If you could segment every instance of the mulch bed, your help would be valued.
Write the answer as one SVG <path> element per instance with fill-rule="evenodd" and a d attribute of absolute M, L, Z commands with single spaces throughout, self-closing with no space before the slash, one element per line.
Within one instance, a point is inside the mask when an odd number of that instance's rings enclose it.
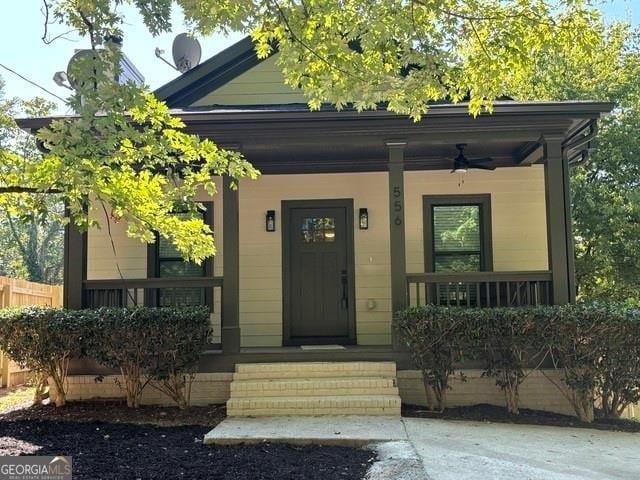
<path fill-rule="evenodd" d="M 292 446 L 277 444 L 226 446 L 202 445 L 203 436 L 224 418 L 224 409 L 220 407 L 194 407 L 187 412 L 181 412 L 174 408 L 143 407 L 133 412 L 120 404 L 88 403 L 73 403 L 61 409 L 50 406 L 33 407 L 0 415 L 0 455 L 69 455 L 73 457 L 73 479 L 194 479 L 275 480 L 300 479 L 321 480 L 344 479 L 363 479 L 369 466 L 376 458 L 372 451 L 344 447 Z"/>
<path fill-rule="evenodd" d="M 56 408 L 51 405 L 33 406 L 12 411 L 0 416 L 0 419 L 21 420 L 57 420 L 78 422 L 99 421 L 114 423 L 151 424 L 162 426 L 174 426 L 197 425 L 206 426 L 213 428 L 225 418 L 226 414 L 224 405 L 194 406 L 186 410 L 181 410 L 175 407 L 167 407 L 144 405 L 136 409 L 128 408 L 123 401 L 89 401 L 85 402 L 70 402 L 62 408 Z"/>
<path fill-rule="evenodd" d="M 587 428 L 602 430 L 633 432 L 640 432 L 640 422 L 627 419 L 614 419 L 596 418 L 593 423 L 582 423 L 572 416 L 537 410 L 521 408 L 519 415 L 509 415 L 504 407 L 484 404 L 469 406 L 448 408 L 442 413 L 428 411 L 425 407 L 412 405 L 403 405 L 402 412 L 403 416 L 411 417 L 456 420 L 465 420 L 504 423 L 570 427 Z"/>

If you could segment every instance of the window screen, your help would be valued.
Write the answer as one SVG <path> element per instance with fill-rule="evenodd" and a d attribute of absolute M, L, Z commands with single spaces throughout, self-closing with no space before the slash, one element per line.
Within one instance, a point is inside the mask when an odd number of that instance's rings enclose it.
<path fill-rule="evenodd" d="M 481 223 L 482 209 L 481 205 L 432 205 L 433 233 L 433 248 L 434 272 L 450 272 L 479 271 L 482 267 L 482 240 Z"/>
<path fill-rule="evenodd" d="M 204 261 L 201 265 L 191 262 L 186 262 L 175 247 L 166 239 L 158 237 L 156 244 L 157 260 L 157 276 L 162 278 L 189 277 L 202 277 L 206 274 Z M 180 306 L 205 305 L 204 288 L 164 288 L 158 290 L 158 306 Z M 175 214 L 176 216 L 188 218 L 187 214 Z"/>

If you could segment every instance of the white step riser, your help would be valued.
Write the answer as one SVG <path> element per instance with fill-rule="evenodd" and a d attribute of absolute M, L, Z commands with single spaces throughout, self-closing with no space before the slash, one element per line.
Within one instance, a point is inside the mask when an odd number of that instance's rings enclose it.
<path fill-rule="evenodd" d="M 253 417 L 296 416 L 347 415 L 370 416 L 400 416 L 401 412 L 399 407 L 373 408 L 347 408 L 342 407 L 338 408 L 316 409 L 293 408 L 285 409 L 227 409 L 227 416 L 232 417 Z"/>
<path fill-rule="evenodd" d="M 302 390 L 323 389 L 366 388 L 392 388 L 396 386 L 395 378 L 367 377 L 360 378 L 331 378 L 303 379 L 280 379 L 248 381 L 235 381 L 231 383 L 231 394 L 237 391 L 256 390 Z"/>
<path fill-rule="evenodd" d="M 401 402 L 396 382 L 396 367 L 394 362 L 285 362 L 287 363 L 237 364 L 231 385 L 231 395 L 227 405 L 227 416 L 334 415 L 400 415 Z"/>
<path fill-rule="evenodd" d="M 383 395 L 381 396 L 367 396 L 333 397 L 321 396 L 301 398 L 293 397 L 256 398 L 246 399 L 240 398 L 230 399 L 227 403 L 227 408 L 288 408 L 292 407 L 321 408 L 337 408 L 343 406 L 346 408 L 357 407 L 371 408 L 400 406 L 400 398 L 393 395 Z"/>
<path fill-rule="evenodd" d="M 367 377 L 390 378 L 395 378 L 395 372 L 393 373 L 386 371 L 367 370 L 367 371 L 299 371 L 275 372 L 233 373 L 233 381 L 288 379 L 299 379 L 322 378 L 356 378 Z"/>
<path fill-rule="evenodd" d="M 289 363 L 274 363 L 240 364 L 236 364 L 236 372 L 243 374 L 254 373 L 274 374 L 272 373 L 286 374 L 303 372 L 311 374 L 311 372 L 334 373 L 337 375 L 352 374 L 360 376 L 367 376 L 367 372 L 374 372 L 377 374 L 386 374 L 395 376 L 396 372 L 396 365 L 392 362 L 293 362 Z"/>
<path fill-rule="evenodd" d="M 255 390 L 235 391 L 231 393 L 231 398 L 250 398 L 273 397 L 315 396 L 347 396 L 354 395 L 358 396 L 373 395 L 399 395 L 398 388 L 392 387 L 390 388 L 366 388 L 358 389 L 354 388 L 334 389 L 301 389 L 295 390 L 291 389 L 285 390 Z"/>
<path fill-rule="evenodd" d="M 314 415 L 331 414 L 394 415 L 400 413 L 400 398 L 396 395 L 385 395 L 381 396 L 361 396 L 337 397 L 333 396 L 321 397 L 292 397 L 286 398 L 282 397 L 253 399 L 232 399 L 227 402 L 227 415 L 231 416 L 264 415 Z"/>

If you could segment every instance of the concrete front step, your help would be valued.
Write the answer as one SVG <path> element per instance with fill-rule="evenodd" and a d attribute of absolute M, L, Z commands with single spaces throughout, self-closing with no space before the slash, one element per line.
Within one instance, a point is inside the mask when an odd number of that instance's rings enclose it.
<path fill-rule="evenodd" d="M 396 366 L 394 362 L 284 362 L 278 363 L 237 364 L 230 388 L 231 394 L 227 404 L 227 415 L 231 417 L 266 416 L 356 415 L 376 415 L 399 416 L 401 403 L 396 381 Z"/>
<path fill-rule="evenodd" d="M 288 362 L 281 363 L 237 364 L 233 379 L 236 380 L 282 379 L 295 378 L 320 378 L 351 377 L 381 377 L 396 378 L 396 367 L 394 362 Z"/>
<path fill-rule="evenodd" d="M 294 415 L 298 416 L 321 415 L 400 415 L 401 402 L 399 395 L 367 395 L 361 396 L 351 395 L 345 396 L 266 397 L 260 398 L 231 398 L 227 403 L 227 413 L 228 417 L 241 416 L 281 416 Z"/>
<path fill-rule="evenodd" d="M 282 380 L 271 379 L 267 380 L 255 380 L 235 381 L 231 383 L 231 398 L 266 397 L 322 396 L 365 395 L 399 395 L 395 379 L 383 377 L 353 377 L 351 378 L 329 378 L 299 379 L 295 378 Z"/>

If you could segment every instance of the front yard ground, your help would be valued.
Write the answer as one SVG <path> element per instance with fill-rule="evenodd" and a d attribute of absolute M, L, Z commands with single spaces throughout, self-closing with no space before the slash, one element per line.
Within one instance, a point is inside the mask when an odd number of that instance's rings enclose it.
<path fill-rule="evenodd" d="M 504 407 L 484 404 L 469 406 L 448 408 L 442 413 L 428 411 L 425 407 L 409 405 L 402 405 L 402 415 L 406 417 L 439 419 L 448 420 L 465 420 L 489 422 L 553 426 L 587 428 L 591 429 L 630 432 L 640 432 L 640 421 L 636 419 L 614 419 L 596 418 L 593 423 L 585 423 L 578 421 L 576 417 L 538 410 L 520 409 L 519 415 L 510 415 Z"/>
<path fill-rule="evenodd" d="M 47 405 L 28 407 L 30 390 L 19 389 L 0 399 L 8 410 L 0 414 L 0 455 L 72 455 L 75 479 L 170 479 L 299 480 L 363 479 L 376 457 L 371 450 L 341 447 L 296 446 L 268 443 L 251 445 L 217 446 L 202 444 L 203 436 L 225 417 L 224 407 L 195 407 L 184 413 L 175 408 L 149 407 L 131 410 L 121 403 L 109 402 L 71 403 L 62 409 Z M 637 424 L 629 421 L 587 429 L 571 427 L 580 425 L 573 418 L 527 411 L 518 419 L 501 414 L 502 409 L 486 405 L 446 411 L 443 419 L 415 418 L 429 415 L 419 407 L 405 408 L 402 424 L 408 440 L 404 442 L 415 453 L 418 464 L 422 463 L 430 480 L 519 480 L 640 479 L 640 433 L 600 430 L 616 428 L 634 429 Z M 390 467 L 392 472 L 395 460 L 405 453 L 392 451 Z M 400 478 L 396 474 L 379 478 Z M 539 425 L 522 424 L 518 422 L 535 422 Z"/>
<path fill-rule="evenodd" d="M 2 413 L 17 408 L 29 406 L 33 400 L 35 389 L 34 387 L 24 386 L 16 386 L 18 387 L 4 388 L 0 388 L 0 413 Z"/>
<path fill-rule="evenodd" d="M 609 480 L 613 479 L 636 480 L 640 478 L 640 434 L 636 433 L 604 431 L 593 429 L 549 426 L 539 426 L 469 421 L 440 420 L 421 418 L 403 418 L 409 439 L 424 463 L 425 470 L 431 480 Z"/>
<path fill-rule="evenodd" d="M 209 446 L 202 443 L 204 435 L 224 417 L 224 409 L 220 407 L 195 407 L 186 412 L 181 412 L 174 408 L 146 407 L 132 411 L 120 403 L 71 403 L 62 409 L 47 405 L 11 411 L 0 416 L 0 455 L 69 455 L 73 457 L 73 479 L 200 479 L 269 480 L 308 479 L 312 480 L 363 479 L 375 455 L 372 451 L 341 447 L 303 447 L 269 444 L 229 446 Z"/>

